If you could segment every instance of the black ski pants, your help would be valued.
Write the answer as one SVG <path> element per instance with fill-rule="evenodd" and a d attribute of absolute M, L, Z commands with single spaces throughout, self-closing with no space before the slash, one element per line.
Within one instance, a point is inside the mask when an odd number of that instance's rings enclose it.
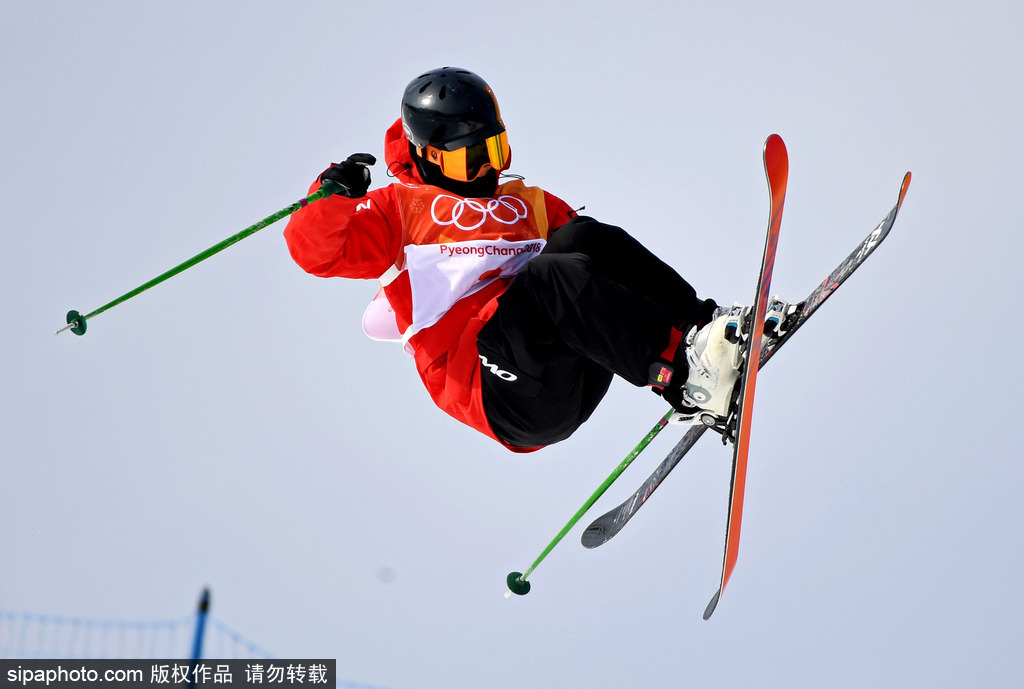
<path fill-rule="evenodd" d="M 705 320 L 715 302 L 699 300 L 693 288 L 682 277 L 622 229 L 579 216 L 553 232 L 542 252 L 519 271 L 499 300 L 496 311 L 478 335 L 484 407 L 493 431 L 505 442 L 516 447 L 542 447 L 569 437 L 594 411 L 616 374 L 636 386 L 647 386 L 650 367 L 668 346 L 673 327 L 685 332 L 689 325 Z"/>

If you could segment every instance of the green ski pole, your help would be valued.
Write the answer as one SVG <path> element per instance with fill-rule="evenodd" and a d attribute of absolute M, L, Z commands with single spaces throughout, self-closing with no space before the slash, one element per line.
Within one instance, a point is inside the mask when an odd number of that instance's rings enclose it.
<path fill-rule="evenodd" d="M 513 593 L 520 595 L 526 595 L 531 590 L 531 584 L 526 580 L 530 575 L 573 527 L 579 520 L 596 502 L 633 461 L 653 440 L 669 422 L 674 410 L 669 410 L 623 460 L 573 516 L 563 528 L 548 545 L 534 562 L 522 573 L 513 571 L 508 574 L 506 581 L 509 590 L 505 594 L 506 600 Z"/>
<path fill-rule="evenodd" d="M 336 193 L 342 189 L 335 183 L 325 179 L 317 191 L 265 218 L 180 264 L 127 293 L 89 313 L 84 315 L 75 310 L 69 311 L 66 318 L 66 326 L 56 331 L 57 335 L 68 330 L 79 336 L 86 334 L 88 320 L 122 303 L 184 271 L 264 228 L 318 200 Z"/>

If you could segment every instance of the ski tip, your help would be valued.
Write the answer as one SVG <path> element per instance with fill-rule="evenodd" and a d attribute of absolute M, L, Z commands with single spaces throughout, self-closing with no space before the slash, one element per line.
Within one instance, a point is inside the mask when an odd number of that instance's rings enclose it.
<path fill-rule="evenodd" d="M 703 614 L 703 619 L 706 621 L 710 619 L 716 608 L 721 597 L 722 589 L 719 589 L 715 594 L 709 603 Z"/>
<path fill-rule="evenodd" d="M 905 175 L 902 182 L 898 204 L 898 206 L 902 206 L 905 197 L 911 181 L 912 175 L 909 170 Z"/>
<path fill-rule="evenodd" d="M 777 160 L 788 167 L 788 153 L 786 145 L 781 136 L 777 134 L 772 134 L 765 139 L 764 150 L 764 154 L 765 158 Z"/>
<path fill-rule="evenodd" d="M 523 579 L 523 574 L 519 572 L 510 572 L 507 577 L 506 582 L 510 593 L 514 593 L 521 596 L 526 595 L 531 590 L 531 583 Z M 508 596 L 506 593 L 506 599 Z"/>
<path fill-rule="evenodd" d="M 772 134 L 765 141 L 763 153 L 765 172 L 770 184 L 773 198 L 783 198 L 788 177 L 789 163 L 787 148 L 782 138 L 777 134 Z"/>
<path fill-rule="evenodd" d="M 598 522 L 594 522 L 585 530 L 581 536 L 581 544 L 588 549 L 592 549 L 602 545 L 610 539 L 606 532 L 606 528 Z"/>

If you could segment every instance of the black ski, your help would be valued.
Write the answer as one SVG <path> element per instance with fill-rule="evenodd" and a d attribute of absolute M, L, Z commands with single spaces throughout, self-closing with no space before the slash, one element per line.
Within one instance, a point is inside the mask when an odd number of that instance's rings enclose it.
<path fill-rule="evenodd" d="M 831 274 L 801 302 L 797 305 L 794 313 L 781 324 L 781 334 L 766 327 L 765 340 L 762 345 L 759 370 L 774 354 L 828 298 L 831 294 L 857 270 L 890 232 L 906 194 L 911 178 L 909 171 L 903 178 L 897 203 L 883 220 Z M 632 496 L 618 506 L 597 519 L 583 532 L 581 540 L 584 547 L 595 548 L 605 543 L 615 536 L 642 506 L 708 428 L 702 424 L 690 428 L 672 449 L 664 460 Z"/>

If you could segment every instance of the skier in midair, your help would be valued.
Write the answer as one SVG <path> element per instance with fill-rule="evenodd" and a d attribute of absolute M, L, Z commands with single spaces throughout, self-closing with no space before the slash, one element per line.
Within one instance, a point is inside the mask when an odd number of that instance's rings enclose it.
<path fill-rule="evenodd" d="M 483 79 L 468 70 L 446 67 L 418 75 L 403 92 L 400 118 L 386 131 L 385 148 L 387 170 L 397 181 L 369 192 L 372 154 L 355 154 L 325 170 L 310 188 L 326 187 L 334 194 L 293 214 L 284 233 L 292 257 L 306 272 L 323 277 L 378 279 L 382 287 L 364 315 L 363 328 L 372 338 L 402 342 L 435 404 L 451 416 L 518 452 L 532 451 L 567 438 L 590 417 L 616 374 L 636 386 L 649 386 L 672 404 L 684 424 L 726 417 L 739 371 L 738 346 L 726 333 L 741 323 L 749 311 L 719 308 L 713 299 L 701 299 L 682 277 L 623 230 L 576 214 L 565 201 L 516 177 L 504 182 L 499 177 L 511 164 L 511 150 L 495 96 Z"/>

